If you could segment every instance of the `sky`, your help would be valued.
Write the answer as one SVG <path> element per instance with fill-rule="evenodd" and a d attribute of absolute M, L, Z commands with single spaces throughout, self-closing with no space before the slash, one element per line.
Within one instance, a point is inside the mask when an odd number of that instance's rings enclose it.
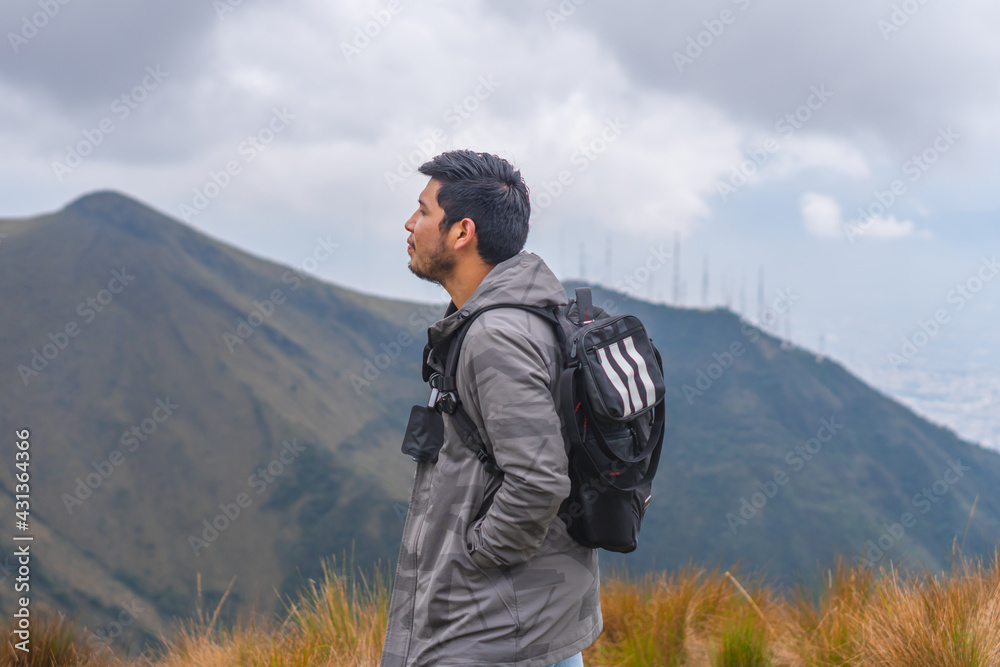
<path fill-rule="evenodd" d="M 19 217 L 57 210 L 82 194 L 107 188 L 126 193 L 226 243 L 366 293 L 447 304 L 447 293 L 408 272 L 404 225 L 426 180 L 414 169 L 440 151 L 461 148 L 497 153 L 519 168 L 531 191 L 531 229 L 526 249 L 541 256 L 561 279 L 582 278 L 656 301 L 689 307 L 728 306 L 750 318 L 790 294 L 790 313 L 772 325 L 772 331 L 860 370 L 1000 374 L 1000 224 L 1000 124 L 1000 41 L 1000 5 L 986 0 L 845 0 L 835 3 L 741 0 L 698 3 L 574 0 L 483 2 L 196 0 L 144 4 L 117 0 L 7 0 L 0 9 L 0 152 L 0 217 Z M 328 261 L 304 265 L 320 238 L 338 244 Z M 651 256 L 671 258 L 656 271 L 643 270 Z M 674 286 L 674 260 L 679 260 L 680 286 Z"/>

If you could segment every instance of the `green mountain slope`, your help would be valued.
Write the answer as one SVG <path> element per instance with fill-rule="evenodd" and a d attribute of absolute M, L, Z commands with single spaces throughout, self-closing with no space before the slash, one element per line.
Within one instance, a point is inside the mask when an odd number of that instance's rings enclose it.
<path fill-rule="evenodd" d="M 98 192 L 46 217 L 1 222 L 0 268 L 2 327 L 0 331 L 0 428 L 12 438 L 15 429 L 31 429 L 32 519 L 59 539 L 35 541 L 39 571 L 61 571 L 65 576 L 35 582 L 39 598 L 82 605 L 81 617 L 92 628 L 107 625 L 133 595 L 156 613 L 140 614 L 134 625 L 151 636 L 169 616 L 193 614 L 197 573 L 201 572 L 206 607 L 221 597 L 233 575 L 237 576 L 227 609 L 268 613 L 279 605 L 273 590 L 287 591 L 319 571 L 319 558 L 353 548 L 358 563 L 395 556 L 401 524 L 399 502 L 408 500 L 413 464 L 397 450 L 413 395 L 421 395 L 418 343 L 407 348 L 384 375 L 358 393 L 348 378 L 381 352 L 378 344 L 397 338 L 418 305 L 375 299 L 311 280 L 283 267 L 234 250 L 121 195 Z M 63 565 L 72 559 L 98 566 L 105 585 L 83 584 L 84 570 Z M 13 455 L 0 469 L 0 485 L 13 492 Z M 12 610 L 12 590 L 0 590 L 3 611 Z M 204 521 L 226 527 L 214 540 Z"/>

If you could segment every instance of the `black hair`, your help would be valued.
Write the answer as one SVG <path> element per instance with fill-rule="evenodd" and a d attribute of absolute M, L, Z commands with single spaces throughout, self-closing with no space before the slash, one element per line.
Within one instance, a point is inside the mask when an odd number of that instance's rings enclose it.
<path fill-rule="evenodd" d="M 509 162 L 495 155 L 467 150 L 456 150 L 442 153 L 419 167 L 419 172 L 441 182 L 437 196 L 438 204 L 445 212 L 440 226 L 442 233 L 447 233 L 453 224 L 465 218 L 475 221 L 478 241 L 478 253 L 485 263 L 493 266 L 519 253 L 524 247 L 529 229 L 530 204 L 528 190 L 520 174 Z"/>

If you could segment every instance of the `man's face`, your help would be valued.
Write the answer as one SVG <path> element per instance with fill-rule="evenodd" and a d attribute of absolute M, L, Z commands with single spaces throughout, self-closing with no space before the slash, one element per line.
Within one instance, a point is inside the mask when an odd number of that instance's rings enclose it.
<path fill-rule="evenodd" d="M 447 236 L 441 233 L 439 226 L 444 217 L 444 210 L 438 205 L 437 194 L 441 183 L 432 178 L 418 197 L 418 208 L 403 227 L 410 233 L 407 251 L 410 256 L 408 267 L 415 276 L 428 281 L 441 284 L 453 273 L 456 263 L 453 251 L 446 247 Z"/>

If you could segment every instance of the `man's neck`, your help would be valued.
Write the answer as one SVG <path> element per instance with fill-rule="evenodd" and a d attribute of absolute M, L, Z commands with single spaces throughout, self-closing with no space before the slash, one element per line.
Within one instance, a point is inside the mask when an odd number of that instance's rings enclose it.
<path fill-rule="evenodd" d="M 494 267 L 483 262 L 471 263 L 464 267 L 457 266 L 449 280 L 443 285 L 450 296 L 457 309 L 461 309 L 481 283 Z"/>

